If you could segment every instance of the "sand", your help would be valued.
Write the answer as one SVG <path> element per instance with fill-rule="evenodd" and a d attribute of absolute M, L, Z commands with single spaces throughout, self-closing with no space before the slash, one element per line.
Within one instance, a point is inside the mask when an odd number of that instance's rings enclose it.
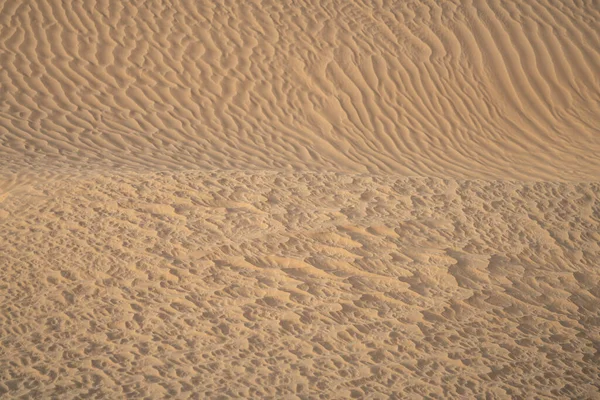
<path fill-rule="evenodd" d="M 0 0 L 0 397 L 48 399 L 191 398 L 366 398 L 486 398 L 600 398 L 600 9 L 594 0 L 388 1 Z"/>

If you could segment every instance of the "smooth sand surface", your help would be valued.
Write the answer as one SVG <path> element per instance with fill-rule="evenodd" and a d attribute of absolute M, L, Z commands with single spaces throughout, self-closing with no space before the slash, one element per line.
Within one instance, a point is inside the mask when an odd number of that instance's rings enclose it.
<path fill-rule="evenodd" d="M 0 397 L 45 399 L 196 398 L 289 398 L 442 399 L 599 398 L 600 380 L 600 4 L 594 0 L 387 1 L 197 0 L 0 0 Z"/>

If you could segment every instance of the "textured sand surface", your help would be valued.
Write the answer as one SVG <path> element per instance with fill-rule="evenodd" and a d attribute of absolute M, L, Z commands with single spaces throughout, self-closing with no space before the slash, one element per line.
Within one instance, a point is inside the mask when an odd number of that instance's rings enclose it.
<path fill-rule="evenodd" d="M 0 0 L 0 398 L 173 398 L 486 398 L 600 398 L 600 4 L 593 0 L 390 1 Z"/>

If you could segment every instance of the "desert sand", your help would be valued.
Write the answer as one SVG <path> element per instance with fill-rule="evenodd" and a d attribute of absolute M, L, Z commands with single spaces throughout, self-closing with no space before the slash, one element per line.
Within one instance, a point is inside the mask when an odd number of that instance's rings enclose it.
<path fill-rule="evenodd" d="M 244 0 L 0 0 L 0 397 L 41 399 L 202 398 L 521 399 L 600 398 L 600 4 L 594 0 L 406 0 Z"/>

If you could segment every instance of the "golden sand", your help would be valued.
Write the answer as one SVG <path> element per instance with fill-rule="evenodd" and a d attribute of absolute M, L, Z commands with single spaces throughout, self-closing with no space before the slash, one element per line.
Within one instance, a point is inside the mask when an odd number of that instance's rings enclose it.
<path fill-rule="evenodd" d="M 600 8 L 595 0 L 386 1 L 164 0 L 0 0 L 0 397 L 45 399 L 196 398 L 292 398 L 437 399 L 598 398 L 600 379 Z"/>

